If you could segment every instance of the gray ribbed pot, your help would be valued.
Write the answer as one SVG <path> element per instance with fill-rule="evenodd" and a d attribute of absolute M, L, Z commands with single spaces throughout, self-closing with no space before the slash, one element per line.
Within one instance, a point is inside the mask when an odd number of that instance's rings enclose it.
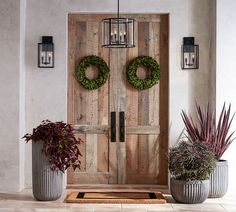
<path fill-rule="evenodd" d="M 42 151 L 43 145 L 43 141 L 39 141 L 35 142 L 33 140 L 32 145 L 32 172 L 33 194 L 35 198 L 36 199 L 42 201 L 49 201 L 58 199 L 62 195 L 63 181 L 63 174 L 60 170 L 52 171 L 50 168 L 49 157 L 45 155 Z"/>
<path fill-rule="evenodd" d="M 171 178 L 170 183 L 170 188 L 171 194 L 176 202 L 182 203 L 193 204 L 200 203 L 204 202 L 207 198 L 209 193 L 209 180 L 197 181 L 189 181 L 177 180 L 173 178 Z"/>
<path fill-rule="evenodd" d="M 209 198 L 218 198 L 222 197 L 226 194 L 228 187 L 228 162 L 225 160 L 221 160 L 216 163 L 216 167 L 214 171 L 211 173 L 210 178 L 210 187 Z"/>

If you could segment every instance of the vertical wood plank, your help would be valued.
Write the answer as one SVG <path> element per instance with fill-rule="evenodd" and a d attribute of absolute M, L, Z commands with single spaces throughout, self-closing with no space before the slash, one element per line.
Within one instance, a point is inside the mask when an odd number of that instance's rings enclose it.
<path fill-rule="evenodd" d="M 74 78 L 73 77 L 74 89 L 74 100 L 75 104 L 74 111 L 74 124 L 81 124 L 85 122 L 86 120 L 86 115 L 85 117 L 86 112 L 85 108 L 84 103 L 86 100 L 86 94 L 84 93 L 85 89 L 76 81 L 75 74 L 75 70 L 74 68 L 73 74 Z M 82 57 L 86 56 L 86 22 L 76 22 L 76 47 L 75 51 L 76 53 L 74 63 L 76 68 L 79 62 Z M 86 167 L 86 138 L 85 134 L 81 134 L 80 137 L 83 141 L 80 146 L 82 156 L 81 161 L 81 170 L 75 170 L 79 172 L 85 171 Z"/>
<path fill-rule="evenodd" d="M 79 122 L 81 113 L 81 111 L 80 113 L 81 107 L 77 107 L 83 105 L 80 103 L 81 97 L 80 99 L 80 94 L 78 91 L 79 86 L 76 80 L 75 79 L 75 72 L 76 62 L 81 56 L 85 54 L 84 50 L 86 45 L 85 41 L 85 37 L 84 35 L 86 31 L 86 26 L 85 22 L 83 22 L 79 23 L 75 21 L 74 16 L 70 15 L 69 14 L 68 25 L 69 32 L 68 37 L 68 65 L 69 63 L 68 72 L 68 76 L 69 74 L 68 81 L 68 122 L 72 124 L 76 124 Z M 76 170 L 75 172 L 82 171 L 86 170 L 85 169 L 85 135 L 80 134 L 82 135 L 76 135 L 76 137 L 80 137 L 84 142 L 80 144 L 80 150 L 82 154 L 82 157 L 80 158 L 81 164 L 81 170 Z M 74 170 L 69 168 L 68 173 L 68 183 L 74 183 L 75 181 L 74 176 Z M 78 45 L 78 35 L 81 42 L 79 46 Z M 78 50 L 79 47 L 79 52 Z"/>
<path fill-rule="evenodd" d="M 93 173 L 97 171 L 97 134 L 86 134 L 86 172 L 93 172 Z"/>
<path fill-rule="evenodd" d="M 109 91 L 108 87 L 109 85 L 108 80 L 103 86 L 98 89 L 98 125 L 108 125 L 109 107 L 109 95 L 108 93 Z M 98 135 L 97 158 L 97 171 L 100 172 L 107 172 L 108 168 L 109 152 L 108 153 L 109 145 L 108 134 L 100 134 Z M 102 39 L 102 24 L 100 21 L 98 24 L 98 54 L 108 65 L 109 63 L 109 49 L 107 48 L 103 48 L 101 47 Z"/>
<path fill-rule="evenodd" d="M 159 171 L 158 164 L 161 163 L 161 162 L 157 156 L 158 155 L 160 150 L 159 148 L 159 144 L 160 140 L 158 135 L 149 135 L 148 138 L 148 149 L 149 147 L 148 153 L 149 169 L 149 173 L 155 176 L 159 174 L 160 169 Z M 159 88 L 160 83 L 158 82 L 159 83 L 149 89 L 149 125 L 154 125 L 158 126 L 159 124 L 159 105 L 161 104 L 159 96 L 160 96 L 160 92 Z M 149 56 L 153 57 L 160 65 L 160 50 L 159 45 L 160 47 L 160 23 L 156 22 L 150 22 L 149 25 Z"/>
<path fill-rule="evenodd" d="M 141 125 L 148 125 L 148 120 L 149 118 L 148 113 L 149 95 L 149 91 L 147 90 L 140 90 L 138 96 L 138 124 Z M 139 45 L 138 54 L 141 55 L 148 55 L 149 53 L 149 23 L 147 22 L 139 22 L 138 25 L 138 41 Z M 142 173 L 147 173 L 149 164 L 148 157 L 148 139 L 147 135 L 140 135 L 138 136 L 139 154 L 139 172 Z"/>
<path fill-rule="evenodd" d="M 126 56 L 127 50 L 125 49 L 118 49 L 118 59 L 119 63 L 117 63 L 119 72 L 118 73 L 117 77 L 118 91 L 118 96 L 117 100 L 118 108 L 118 112 L 122 112 L 122 111 L 126 113 L 125 111 L 126 107 L 126 89 L 125 85 L 126 79 Z M 120 136 L 119 134 L 119 139 L 118 158 L 118 183 L 123 184 L 125 183 L 126 175 L 126 135 L 125 138 L 125 142 L 120 142 Z M 120 124 L 119 122 L 119 126 L 120 128 Z"/>
<path fill-rule="evenodd" d="M 74 124 L 86 123 L 86 117 L 85 115 L 86 113 L 86 108 L 83 103 L 84 100 L 85 102 L 86 96 L 85 91 L 86 91 L 77 81 L 75 75 L 75 70 L 80 60 L 87 54 L 86 51 L 86 30 L 87 32 L 86 26 L 86 22 L 76 22 L 76 39 L 75 54 L 75 58 L 74 63 L 75 67 L 73 71 L 74 94 L 74 100 L 75 104 L 74 111 Z"/>
<path fill-rule="evenodd" d="M 130 175 L 138 173 L 138 135 L 127 135 L 126 138 L 126 183 L 132 183 L 132 179 L 130 179 Z M 138 90 L 133 87 L 127 80 L 126 82 L 126 125 L 129 126 L 137 126 L 138 124 Z M 130 61 L 131 61 L 136 57 L 138 56 L 138 44 L 139 46 L 138 39 L 138 25 L 136 21 L 135 26 L 135 43 L 136 47 L 127 50 L 127 66 Z"/>
<path fill-rule="evenodd" d="M 169 71 L 168 73 L 169 67 L 169 16 L 167 15 L 162 15 L 161 18 L 161 29 L 160 27 L 161 35 L 161 39 L 160 43 L 161 53 L 160 59 L 161 71 L 162 76 L 160 84 L 160 97 L 161 101 L 160 108 L 160 125 L 161 129 L 160 140 L 160 148 L 159 157 L 162 162 L 160 165 L 160 169 L 162 173 L 160 174 L 159 181 L 160 184 L 167 184 L 168 182 L 168 166 L 165 153 L 168 151 L 168 119 L 169 121 L 168 112 L 169 102 L 168 102 L 169 84 Z"/>
<path fill-rule="evenodd" d="M 118 120 L 118 114 L 117 116 L 118 106 L 117 104 L 118 92 L 117 75 L 118 75 L 117 56 L 117 49 L 110 49 L 110 59 L 109 64 L 110 70 L 109 89 L 109 102 L 110 112 L 115 111 L 116 113 L 116 120 Z M 110 184 L 114 184 L 118 183 L 118 169 L 117 171 L 118 165 L 117 161 L 118 159 L 118 153 L 117 151 L 119 146 L 118 139 L 118 133 L 116 135 L 116 142 L 110 142 L 109 140 L 109 171 L 110 173 L 109 178 L 109 182 Z M 116 132 L 118 132 L 118 125 L 116 127 Z M 110 115 L 109 117 L 109 126 L 111 122 L 110 119 Z"/>
<path fill-rule="evenodd" d="M 95 90 L 87 90 L 86 93 L 86 103 L 84 103 L 86 106 L 86 124 L 91 125 L 97 125 L 98 123 L 98 91 L 97 89 Z M 86 172 L 96 172 L 97 170 L 97 134 L 86 134 Z M 87 22 L 86 41 L 86 45 L 87 55 L 98 54 L 98 22 Z M 95 70 L 93 70 L 92 74 L 95 74 Z"/>

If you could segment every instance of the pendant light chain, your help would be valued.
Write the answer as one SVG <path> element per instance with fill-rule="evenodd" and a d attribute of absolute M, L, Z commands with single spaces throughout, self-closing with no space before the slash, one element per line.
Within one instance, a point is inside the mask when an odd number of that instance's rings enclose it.
<path fill-rule="evenodd" d="M 119 12 L 120 14 L 119 5 L 119 0 L 118 1 L 118 17 L 117 21 L 118 19 L 117 24 L 117 30 L 118 28 L 117 36 L 119 40 L 120 34 L 120 16 Z"/>
<path fill-rule="evenodd" d="M 118 1 L 118 20 L 120 18 L 120 14 L 119 5 L 119 0 Z"/>

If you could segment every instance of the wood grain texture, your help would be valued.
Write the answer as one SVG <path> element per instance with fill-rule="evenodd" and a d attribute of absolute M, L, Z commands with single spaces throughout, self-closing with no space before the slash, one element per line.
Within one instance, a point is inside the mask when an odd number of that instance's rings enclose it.
<path fill-rule="evenodd" d="M 79 136 L 84 142 L 80 146 L 82 154 L 81 163 L 81 170 L 74 171 L 71 169 L 68 170 L 68 183 L 72 182 L 75 183 L 85 183 L 85 176 L 80 172 L 90 173 L 90 179 L 86 179 L 91 183 L 99 183 L 99 179 L 103 183 L 108 183 L 108 176 L 105 180 L 101 178 L 97 178 L 97 172 L 103 172 L 108 170 L 108 91 L 108 83 L 101 89 L 91 91 L 84 88 L 76 81 L 74 71 L 75 73 L 75 68 L 82 57 L 93 54 L 98 55 L 100 50 L 100 54 L 105 54 L 100 47 L 99 28 L 99 22 L 75 21 L 74 17 L 70 14 L 69 19 L 69 30 L 69 41 L 68 41 L 70 60 L 68 60 L 69 73 L 67 74 L 70 76 L 68 84 L 68 109 L 68 121 L 74 125 L 76 129 L 75 132 L 80 133 Z M 89 67 L 86 73 L 87 77 L 92 79 L 96 76 L 96 72 L 93 67 Z M 82 177 L 75 177 L 79 175 Z M 101 147 L 99 145 L 101 142 Z"/>
<path fill-rule="evenodd" d="M 148 125 L 149 119 L 149 89 L 145 89 L 147 90 L 143 90 L 139 91 L 138 98 L 138 125 Z M 147 173 L 148 171 L 149 162 L 148 157 L 148 136 L 146 135 L 139 135 L 138 138 L 138 143 L 139 149 L 138 147 L 139 156 L 138 161 L 139 159 L 139 173 Z M 138 25 L 138 35 L 139 33 L 138 41 L 139 45 L 138 52 L 139 55 L 148 55 L 149 53 L 149 22 L 139 22 Z M 148 78 L 147 74 L 147 70 L 141 67 L 140 69 L 140 78 Z M 143 71 L 141 70 L 144 69 Z"/>
<path fill-rule="evenodd" d="M 73 175 L 73 180 L 71 184 L 73 184 L 75 185 L 79 183 L 80 185 L 91 184 L 108 184 L 109 177 L 109 173 L 107 172 L 74 172 Z"/>
<path fill-rule="evenodd" d="M 117 102 L 118 108 L 118 112 L 125 112 L 126 108 L 126 85 L 125 87 L 126 81 L 126 69 L 127 57 L 126 59 L 127 50 L 125 49 L 118 49 L 118 58 L 117 58 L 119 62 L 117 64 L 118 73 L 116 81 L 118 90 Z M 125 173 L 126 167 L 126 143 L 124 142 L 120 142 L 120 134 L 119 136 L 119 140 L 118 156 L 118 183 L 120 184 L 124 184 L 126 179 L 126 171 Z M 120 127 L 120 123 L 118 124 L 119 126 L 117 127 Z M 116 119 L 119 120 L 119 119 L 120 118 Z"/>
<path fill-rule="evenodd" d="M 74 61 L 71 61 L 74 65 L 75 68 L 73 70 L 69 70 L 72 72 L 73 76 L 73 80 L 74 88 L 73 93 L 74 91 L 73 99 L 74 103 L 73 120 L 73 124 L 76 125 L 74 124 L 86 123 L 86 106 L 82 103 L 85 101 L 86 97 L 86 90 L 76 81 L 75 74 L 75 69 L 79 62 L 80 58 L 86 56 L 86 33 L 87 29 L 86 22 L 75 22 L 76 33 L 75 36 L 76 43 L 75 44 L 75 54 Z M 86 168 L 86 135 L 84 134 L 80 134 L 79 136 L 83 141 L 84 142 L 80 144 L 81 154 L 82 154 L 81 161 L 81 170 L 79 170 L 80 171 L 84 171 Z M 78 172 L 79 171 L 77 170 L 74 172 Z M 70 43 L 70 40 L 67 42 Z"/>
<path fill-rule="evenodd" d="M 126 133 L 127 133 L 127 148 L 126 152 L 127 156 L 127 164 L 126 173 L 127 171 L 126 183 L 146 184 L 155 183 L 159 184 L 162 180 L 162 171 L 163 167 L 162 163 L 167 161 L 165 157 L 159 157 L 160 154 L 165 155 L 165 154 L 160 146 L 160 142 L 165 143 L 166 147 L 168 146 L 167 141 L 161 141 L 160 131 L 160 106 L 162 103 L 162 99 L 164 96 L 160 97 L 160 83 L 159 83 L 147 90 L 134 92 L 131 87 L 127 84 L 127 108 L 126 110 L 128 114 L 126 115 L 127 119 Z M 156 59 L 160 63 L 160 55 L 162 54 L 162 50 L 160 44 L 161 33 L 160 28 L 161 23 L 149 21 L 149 23 L 145 22 L 138 22 L 137 25 L 138 45 L 135 54 L 131 53 L 131 58 L 140 55 L 148 55 Z M 139 77 L 144 78 L 148 77 L 147 72 L 144 68 L 139 68 L 137 73 Z M 163 114 L 163 118 L 168 112 L 168 108 L 167 105 L 161 105 L 167 109 Z M 163 79 L 164 83 L 168 85 L 168 81 Z M 162 130 L 167 132 L 168 128 L 162 129 Z M 168 93 L 165 93 L 165 94 L 168 99 Z M 163 45 L 162 48 L 166 48 Z"/>
<path fill-rule="evenodd" d="M 166 153 L 168 150 L 168 129 L 169 115 L 168 110 L 169 100 L 168 96 L 169 90 L 169 40 L 169 17 L 168 15 L 165 15 L 161 16 L 161 25 L 160 32 L 161 30 L 160 45 L 161 51 L 160 60 L 162 79 L 160 82 L 160 97 L 161 101 L 160 108 L 160 125 L 161 129 L 160 142 L 160 150 L 158 155 L 160 159 L 159 160 L 163 162 L 160 165 L 159 170 L 161 170 L 161 173 L 159 173 L 159 179 L 160 184 L 168 184 L 168 166 L 166 157 Z"/>
<path fill-rule="evenodd" d="M 85 102 L 81 103 L 86 106 L 86 113 L 84 114 L 86 117 L 86 124 L 91 125 L 97 125 L 98 123 L 98 91 L 97 89 L 95 90 L 86 90 L 86 97 Z M 86 172 L 91 173 L 89 172 L 93 172 L 93 173 L 97 171 L 97 160 L 98 162 L 97 153 L 97 134 L 86 134 Z M 97 55 L 98 53 L 98 23 L 96 22 L 86 22 L 86 49 L 87 55 L 93 55 L 91 54 Z M 92 71 L 90 76 L 92 78 L 94 77 L 95 71 Z M 93 68 L 95 67 L 91 67 L 89 68 Z"/>
<path fill-rule="evenodd" d="M 118 106 L 117 102 L 118 94 L 118 85 L 116 82 L 117 76 L 119 72 L 117 65 L 118 64 L 113 61 L 117 61 L 117 49 L 110 49 L 110 57 L 109 64 L 110 70 L 109 89 L 109 105 L 110 113 L 114 111 L 115 113 L 116 111 L 116 120 L 118 120 Z M 109 183 L 112 184 L 117 184 L 118 182 L 118 153 L 119 143 L 117 142 L 109 142 L 109 172 L 111 173 L 109 177 Z M 118 132 L 118 125 L 116 122 L 116 132 Z M 118 133 L 116 133 L 116 141 L 118 141 Z M 108 122 L 111 123 L 111 120 Z"/>
<path fill-rule="evenodd" d="M 158 126 L 147 126 L 139 125 L 137 126 L 127 126 L 126 129 L 126 133 L 129 134 L 144 135 L 158 135 L 160 132 L 160 127 Z"/>
<path fill-rule="evenodd" d="M 160 147 L 159 149 L 160 138 L 159 133 L 160 135 L 160 125 L 159 127 L 158 134 L 156 135 L 150 133 L 148 136 L 148 154 L 149 168 L 148 173 L 152 173 L 152 175 L 157 176 L 158 176 L 159 172 L 160 172 L 159 165 L 162 161 L 160 161 L 158 156 L 156 155 L 159 155 Z M 160 120 L 159 117 L 160 109 L 159 111 L 159 106 L 161 103 L 159 96 L 160 98 L 160 83 L 158 83 L 158 84 L 149 89 L 149 124 L 152 126 L 159 125 Z M 153 47 L 149 49 L 149 56 L 150 56 L 156 59 L 156 60 L 160 65 L 160 23 L 154 22 L 150 22 L 149 25 L 149 45 Z"/>
<path fill-rule="evenodd" d="M 126 82 L 126 115 L 125 113 L 126 119 L 126 154 L 126 182 L 129 177 L 129 173 L 137 173 L 138 171 L 138 136 L 135 132 L 135 134 L 128 134 L 130 128 L 138 125 L 138 106 L 137 102 L 138 96 L 138 90 L 133 87 L 127 80 Z M 139 34 L 138 33 L 138 25 L 136 21 L 135 26 L 136 44 L 136 48 L 132 48 L 127 50 L 127 64 L 132 60 L 138 55 L 138 51 L 139 43 L 137 42 Z"/>
<path fill-rule="evenodd" d="M 101 126 L 108 126 L 109 124 L 109 79 L 103 86 L 98 89 L 98 125 Z M 108 133 L 109 129 L 105 129 L 107 130 L 102 134 L 98 134 L 98 138 L 97 155 L 98 153 L 97 170 L 99 172 L 108 172 L 109 168 L 109 137 Z M 101 47 L 102 39 L 102 24 L 100 21 L 98 24 L 98 56 L 100 56 L 108 65 L 109 63 L 109 49 Z"/>
<path fill-rule="evenodd" d="M 168 147 L 168 36 L 168 15 L 144 14 L 127 14 L 123 17 L 133 17 L 136 19 L 135 26 L 135 41 L 136 47 L 131 49 L 109 49 L 101 47 L 102 38 L 101 35 L 102 30 L 101 19 L 111 16 L 108 14 L 70 14 L 68 22 L 68 92 L 68 122 L 75 126 L 75 131 L 85 142 L 80 146 L 83 155 L 81 169 L 73 171 L 69 168 L 68 179 L 68 183 L 72 184 L 92 184 L 96 183 L 113 184 L 152 184 L 167 185 L 168 176 L 166 154 Z M 126 69 L 128 62 L 140 55 L 147 55 L 153 57 L 160 63 L 161 69 L 161 78 L 158 84 L 147 90 L 139 91 L 133 88 L 126 79 Z M 100 56 L 106 61 L 110 69 L 110 75 L 109 79 L 103 86 L 98 89 L 93 91 L 85 89 L 77 82 L 74 75 L 74 71 L 81 58 L 91 54 Z M 125 121 L 126 129 L 125 142 L 119 142 L 119 111 L 125 111 Z M 117 120 L 116 127 L 116 142 L 110 142 L 110 112 L 115 111 Z M 140 67 L 137 71 L 138 77 L 145 78 L 149 77 L 148 71 L 144 68 Z M 96 76 L 96 71 L 91 66 L 86 73 L 88 77 L 92 79 Z"/>
<path fill-rule="evenodd" d="M 108 125 L 74 125 L 74 128 L 76 132 L 80 133 L 95 134 L 102 134 L 106 133 L 109 129 Z"/>

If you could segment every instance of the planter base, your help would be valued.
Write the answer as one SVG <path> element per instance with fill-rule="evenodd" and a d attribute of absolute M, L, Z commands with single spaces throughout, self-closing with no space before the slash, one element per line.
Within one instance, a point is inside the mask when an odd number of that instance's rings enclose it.
<path fill-rule="evenodd" d="M 63 184 L 63 173 L 60 171 L 52 171 L 50 168 L 49 158 L 42 152 L 43 145 L 43 141 L 33 141 L 32 144 L 32 176 L 33 190 L 33 194 L 36 200 L 45 201 L 47 201 L 56 200 L 60 198 L 62 194 Z"/>
<path fill-rule="evenodd" d="M 205 201 L 207 199 L 209 192 L 209 180 L 197 181 L 188 181 L 176 180 L 172 178 L 170 182 L 170 186 L 171 194 L 176 202 L 191 204 L 201 203 Z"/>
<path fill-rule="evenodd" d="M 219 198 L 223 197 L 226 193 L 228 188 L 228 162 L 225 160 L 221 160 L 216 163 L 216 167 L 212 174 L 210 176 L 210 187 L 209 198 Z"/>

